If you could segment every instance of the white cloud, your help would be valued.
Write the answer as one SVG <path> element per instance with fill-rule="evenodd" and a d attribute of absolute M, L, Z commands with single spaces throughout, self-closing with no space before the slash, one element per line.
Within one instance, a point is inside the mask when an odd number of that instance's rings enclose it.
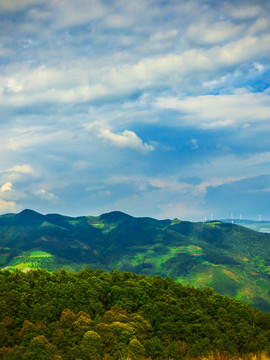
<path fill-rule="evenodd" d="M 230 126 L 234 124 L 234 120 L 232 119 L 225 119 L 227 120 L 212 121 L 214 122 L 207 123 L 203 123 L 202 122 L 201 127 L 207 129 L 212 129 L 225 127 Z"/>
<path fill-rule="evenodd" d="M 205 181 L 198 185 L 196 185 L 196 188 L 203 193 L 206 193 L 208 187 L 217 187 L 225 184 L 229 184 L 234 182 L 237 181 L 245 179 L 245 177 L 240 177 L 236 178 L 232 177 L 227 177 L 223 178 L 212 178 L 211 180 Z"/>
<path fill-rule="evenodd" d="M 127 60 L 117 57 L 111 57 L 99 59 L 93 58 L 60 63 L 58 68 L 42 67 L 33 68 L 24 66 L 12 75 L 15 83 L 20 85 L 23 89 L 20 93 L 0 94 L 0 101 L 7 106 L 21 106 L 47 102 L 64 104 L 69 103 L 78 103 L 105 98 L 118 98 L 139 91 L 157 87 L 179 86 L 186 81 L 196 83 L 199 75 L 203 72 L 206 82 L 208 75 L 212 77 L 213 72 L 228 71 L 244 62 L 251 61 L 259 62 L 261 58 L 269 55 L 270 41 L 270 34 L 265 34 L 258 37 L 252 37 L 248 36 L 236 41 L 220 46 L 216 46 L 209 49 L 191 49 L 180 54 L 172 53 L 159 56 L 146 57 L 132 64 Z M 0 79 L 2 84 L 8 81 L 3 74 Z"/>
<path fill-rule="evenodd" d="M 11 191 L 12 189 L 12 184 L 11 182 L 7 182 L 1 186 L 0 191 L 1 192 Z"/>
<path fill-rule="evenodd" d="M 192 186 L 189 184 L 182 182 L 176 181 L 178 180 L 171 178 L 173 179 L 150 178 L 149 180 L 149 184 L 152 186 L 161 190 L 171 191 L 181 193 L 186 193 L 191 190 Z"/>
<path fill-rule="evenodd" d="M 222 77 L 217 79 L 208 81 L 204 81 L 202 82 L 202 86 L 206 88 L 212 89 L 223 84 L 224 84 L 228 77 L 229 76 L 222 76 Z"/>
<path fill-rule="evenodd" d="M 134 1 L 128 1 L 118 0 L 113 3 L 107 15 L 103 19 L 102 25 L 108 28 L 119 29 L 127 28 L 128 29 L 133 26 L 136 28 L 139 24 L 145 25 L 153 15 L 153 12 L 159 11 L 155 5 L 155 2 L 150 1 L 148 2 L 140 0 Z"/>
<path fill-rule="evenodd" d="M 50 201 L 58 201 L 59 199 L 56 195 L 44 189 L 41 189 L 35 192 L 35 194 L 43 200 Z"/>
<path fill-rule="evenodd" d="M 73 135 L 68 134 L 64 128 L 58 127 L 62 129 L 55 129 L 55 126 L 49 127 L 42 126 L 40 127 L 28 127 L 26 126 L 19 129 L 13 129 L 8 133 L 8 137 L 4 141 L 4 145 L 7 150 L 17 151 L 27 147 L 29 148 L 46 143 L 47 144 L 53 141 L 62 137 L 67 138 Z"/>
<path fill-rule="evenodd" d="M 36 4 L 42 2 L 39 0 L 1 0 L 0 5 L 0 12 L 12 11 L 16 10 L 20 10 L 20 9 L 32 4 Z"/>
<path fill-rule="evenodd" d="M 265 69 L 265 67 L 261 64 L 257 62 L 256 62 L 253 64 L 255 69 L 259 72 L 263 72 Z"/>
<path fill-rule="evenodd" d="M 242 6 L 233 6 L 231 9 L 231 16 L 237 19 L 248 19 L 253 18 L 259 15 L 262 10 L 262 8 L 258 5 L 248 5 L 246 4 Z"/>
<path fill-rule="evenodd" d="M 264 18 L 259 18 L 250 26 L 249 30 L 248 28 L 249 33 L 253 35 L 265 30 L 270 26 L 269 22 L 270 21 Z"/>
<path fill-rule="evenodd" d="M 47 8 L 51 13 L 50 19 L 53 20 L 53 25 L 56 29 L 77 26 L 85 24 L 93 20 L 101 18 L 109 11 L 102 3 L 101 1 L 97 0 L 86 1 L 84 0 L 76 0 L 76 3 L 72 0 L 64 0 L 66 1 L 58 0 L 49 0 L 47 4 Z"/>
<path fill-rule="evenodd" d="M 216 95 L 192 96 L 179 98 L 173 97 L 161 97 L 156 99 L 155 106 L 161 109 L 173 109 L 181 112 L 181 121 L 200 126 L 204 128 L 214 128 L 230 126 L 240 124 L 250 123 L 263 121 L 268 123 L 270 116 L 270 97 L 267 92 L 261 93 L 249 93 L 244 89 L 240 89 L 229 95 Z"/>
<path fill-rule="evenodd" d="M 8 80 L 7 78 L 6 84 L 5 86 L 8 92 L 15 93 L 19 93 L 23 90 L 23 86 L 19 83 L 18 82 L 16 79 L 10 78 Z"/>
<path fill-rule="evenodd" d="M 0 179 L 2 188 L 1 197 L 4 201 L 22 204 L 43 204 L 39 207 L 67 206 L 69 199 L 74 200 L 73 212 L 91 202 L 93 207 L 106 202 L 107 210 L 121 206 L 123 210 L 137 208 L 138 214 L 157 213 L 159 204 L 195 204 L 195 200 L 202 201 L 204 189 L 177 181 L 179 177 L 186 178 L 188 172 L 200 177 L 205 187 L 210 177 L 219 179 L 238 176 L 249 171 L 260 172 L 270 164 L 260 160 L 257 151 L 266 151 L 269 128 L 269 93 L 253 94 L 247 91 L 233 92 L 235 84 L 260 91 L 264 86 L 269 69 L 270 40 L 269 29 L 269 6 L 265 2 L 223 1 L 215 2 L 174 0 L 170 1 L 82 0 L 0 0 L 0 14 L 8 13 L 1 18 L 0 29 L 3 41 L 0 47 L 0 56 L 4 56 L 0 80 L 1 125 L 0 148 L 2 154 Z M 179 138 L 172 128 L 180 122 L 196 129 L 181 132 Z M 216 130 L 217 138 L 206 141 L 210 131 L 198 131 L 197 127 Z M 126 170 L 127 155 L 131 161 L 136 157 L 132 170 Z M 150 131 L 156 131 L 154 138 L 161 143 L 157 146 L 151 140 Z M 249 151 L 256 155 L 253 159 L 246 159 L 245 154 Z M 136 150 L 152 156 L 137 157 Z M 59 202 L 53 202 L 56 197 L 53 189 L 58 189 Z M 113 147 L 135 151 L 117 151 L 117 158 Z M 118 203 L 115 199 L 126 194 L 127 198 Z M 105 200 L 106 191 L 110 191 L 110 200 Z M 139 132 L 130 130 L 139 129 L 138 123 L 144 123 Z M 8 191 L 8 183 L 14 184 L 12 191 Z M 119 184 L 110 184 L 114 177 Z M 199 147 L 200 151 L 190 151 Z M 154 96 L 158 100 L 153 104 Z"/>
<path fill-rule="evenodd" d="M 197 43 L 206 44 L 218 44 L 228 40 L 234 40 L 238 34 L 242 31 L 244 27 L 242 24 L 240 25 L 233 24 L 231 21 L 227 20 L 228 21 L 223 21 L 211 24 L 204 22 L 195 23 L 190 26 L 187 31 L 187 38 Z"/>
<path fill-rule="evenodd" d="M 7 201 L 0 199 L 0 211 L 7 211 L 12 210 L 16 207 L 16 203 L 12 201 Z"/>
<path fill-rule="evenodd" d="M 169 41 L 179 35 L 179 33 L 177 29 L 171 29 L 173 30 L 161 31 L 156 32 L 150 37 L 150 41 L 156 42 L 165 41 Z"/>
<path fill-rule="evenodd" d="M 119 134 L 118 134 L 112 132 L 108 129 L 100 129 L 98 136 L 100 138 L 102 138 L 109 141 L 114 145 L 117 147 L 122 148 L 130 148 L 135 150 L 144 151 L 150 151 L 155 150 L 153 146 L 143 142 L 133 131 L 126 130 Z"/>
<path fill-rule="evenodd" d="M 23 164 L 25 165 L 16 165 L 8 169 L 8 172 L 13 172 L 26 173 L 30 174 L 28 173 L 32 173 L 34 172 L 33 168 L 29 165 Z"/>
<path fill-rule="evenodd" d="M 1 177 L 1 181 L 4 182 L 3 189 L 10 190 L 12 189 L 13 183 L 19 182 L 27 177 L 32 176 L 34 173 L 34 169 L 29 165 L 23 164 L 25 165 L 16 165 L 10 168 L 6 169 L 2 169 L 0 172 Z"/>
<path fill-rule="evenodd" d="M 116 29 L 124 28 L 130 25 L 130 18 L 128 17 L 126 17 L 122 14 L 109 14 L 106 18 L 104 22 L 105 25 L 110 28 L 118 28 Z"/>

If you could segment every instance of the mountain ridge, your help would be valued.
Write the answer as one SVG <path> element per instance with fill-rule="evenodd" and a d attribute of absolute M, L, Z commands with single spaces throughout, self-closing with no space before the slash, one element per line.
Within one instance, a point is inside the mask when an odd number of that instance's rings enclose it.
<path fill-rule="evenodd" d="M 121 271 L 129 271 L 139 274 L 169 276 L 182 283 L 200 287 L 210 286 L 222 294 L 231 296 L 256 306 L 265 311 L 270 311 L 270 235 L 261 233 L 233 224 L 216 221 L 201 223 L 190 222 L 177 219 L 159 220 L 147 217 L 136 217 L 117 211 L 95 216 L 83 216 L 73 217 L 56 214 L 49 214 L 43 215 L 28 208 L 17 214 L 6 214 L 0 216 L 0 268 L 28 270 L 34 268 L 42 268 L 52 271 L 64 268 L 71 271 L 76 271 L 89 267 L 110 271 L 114 269 Z"/>

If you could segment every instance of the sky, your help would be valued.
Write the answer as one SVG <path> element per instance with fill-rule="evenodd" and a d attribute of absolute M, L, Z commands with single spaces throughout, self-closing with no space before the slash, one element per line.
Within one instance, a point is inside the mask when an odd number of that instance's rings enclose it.
<path fill-rule="evenodd" d="M 270 0 L 208 0 L 135 0 L 0 0 L 0 213 L 15 213 L 27 208 L 43 213 L 59 213 L 72 216 L 95 215 L 117 210 L 136 216 L 148 216 L 160 219 L 170 218 L 197 221 L 232 217 L 270 220 Z"/>

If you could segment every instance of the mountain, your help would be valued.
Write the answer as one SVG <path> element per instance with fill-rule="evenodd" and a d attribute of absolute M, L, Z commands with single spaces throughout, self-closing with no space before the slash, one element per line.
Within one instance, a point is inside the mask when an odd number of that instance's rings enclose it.
<path fill-rule="evenodd" d="M 270 221 L 259 221 L 240 219 L 233 219 L 233 223 L 239 225 L 246 227 L 255 231 L 267 233 L 270 233 Z M 225 219 L 220 221 L 223 221 L 221 222 L 232 223 L 232 220 L 230 219 Z"/>
<path fill-rule="evenodd" d="M 0 216 L 0 264 L 1 268 L 27 270 L 33 268 L 42 268 L 52 271 L 64 268 L 70 271 L 76 271 L 89 267 L 110 271 L 114 269 L 133 272 L 139 274 L 169 276 L 179 282 L 200 287 L 211 286 L 219 293 L 230 296 L 255 306 L 265 311 L 270 311 L 270 235 L 253 231 L 247 228 L 233 224 L 216 221 L 204 223 L 196 223 L 178 220 L 158 220 L 150 218 L 136 218 L 120 212 L 112 212 L 95 217 L 91 216 L 71 217 L 54 214 L 42 215 L 31 210 L 25 210 L 18 214 L 8 214 Z"/>

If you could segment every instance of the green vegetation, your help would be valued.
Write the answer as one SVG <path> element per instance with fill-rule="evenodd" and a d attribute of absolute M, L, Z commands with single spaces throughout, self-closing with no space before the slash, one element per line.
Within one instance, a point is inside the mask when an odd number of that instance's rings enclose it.
<path fill-rule="evenodd" d="M 32 258 L 47 257 L 51 257 L 52 255 L 42 251 L 38 250 L 34 250 L 30 252 L 30 257 Z"/>
<path fill-rule="evenodd" d="M 32 270 L 25 273 L 18 271 L 0 271 L 0 359 L 35 360 L 116 360 L 120 359 L 133 360 L 173 360 L 197 358 L 211 360 L 247 359 L 267 360 L 270 349 L 270 314 L 265 314 L 256 309 L 231 298 L 222 296 L 207 287 L 201 290 L 174 282 L 171 278 L 149 277 L 115 270 L 110 273 L 99 270 L 86 269 L 74 274 L 62 270 L 57 272 L 50 273 L 44 270 Z"/>
<path fill-rule="evenodd" d="M 217 221 L 202 223 L 195 223 L 183 221 L 177 219 L 160 221 L 150 218 L 135 218 L 120 212 L 113 212 L 96 217 L 90 216 L 73 218 L 56 214 L 42 215 L 30 210 L 25 210 L 18 214 L 0 215 L 0 267 L 4 269 L 20 269 L 26 271 L 30 269 L 42 268 L 51 271 L 63 269 L 75 272 L 88 267 L 95 269 L 129 271 L 139 274 L 169 276 L 183 284 L 201 287 L 210 286 L 222 294 L 230 296 L 255 306 L 264 311 L 270 311 L 270 235 L 252 231 L 244 227 Z"/>
<path fill-rule="evenodd" d="M 162 265 L 166 263 L 170 259 L 175 257 L 176 255 L 181 253 L 196 256 L 202 255 L 202 250 L 200 247 L 193 245 L 175 247 L 169 246 L 164 249 L 163 244 L 156 244 L 151 246 L 146 246 L 134 247 L 138 252 L 134 257 L 131 262 L 134 267 L 138 266 L 142 263 L 147 264 L 145 263 L 152 264 L 153 262 L 156 271 L 162 271 Z M 121 268 L 121 262 L 119 262 L 118 267 Z"/>

